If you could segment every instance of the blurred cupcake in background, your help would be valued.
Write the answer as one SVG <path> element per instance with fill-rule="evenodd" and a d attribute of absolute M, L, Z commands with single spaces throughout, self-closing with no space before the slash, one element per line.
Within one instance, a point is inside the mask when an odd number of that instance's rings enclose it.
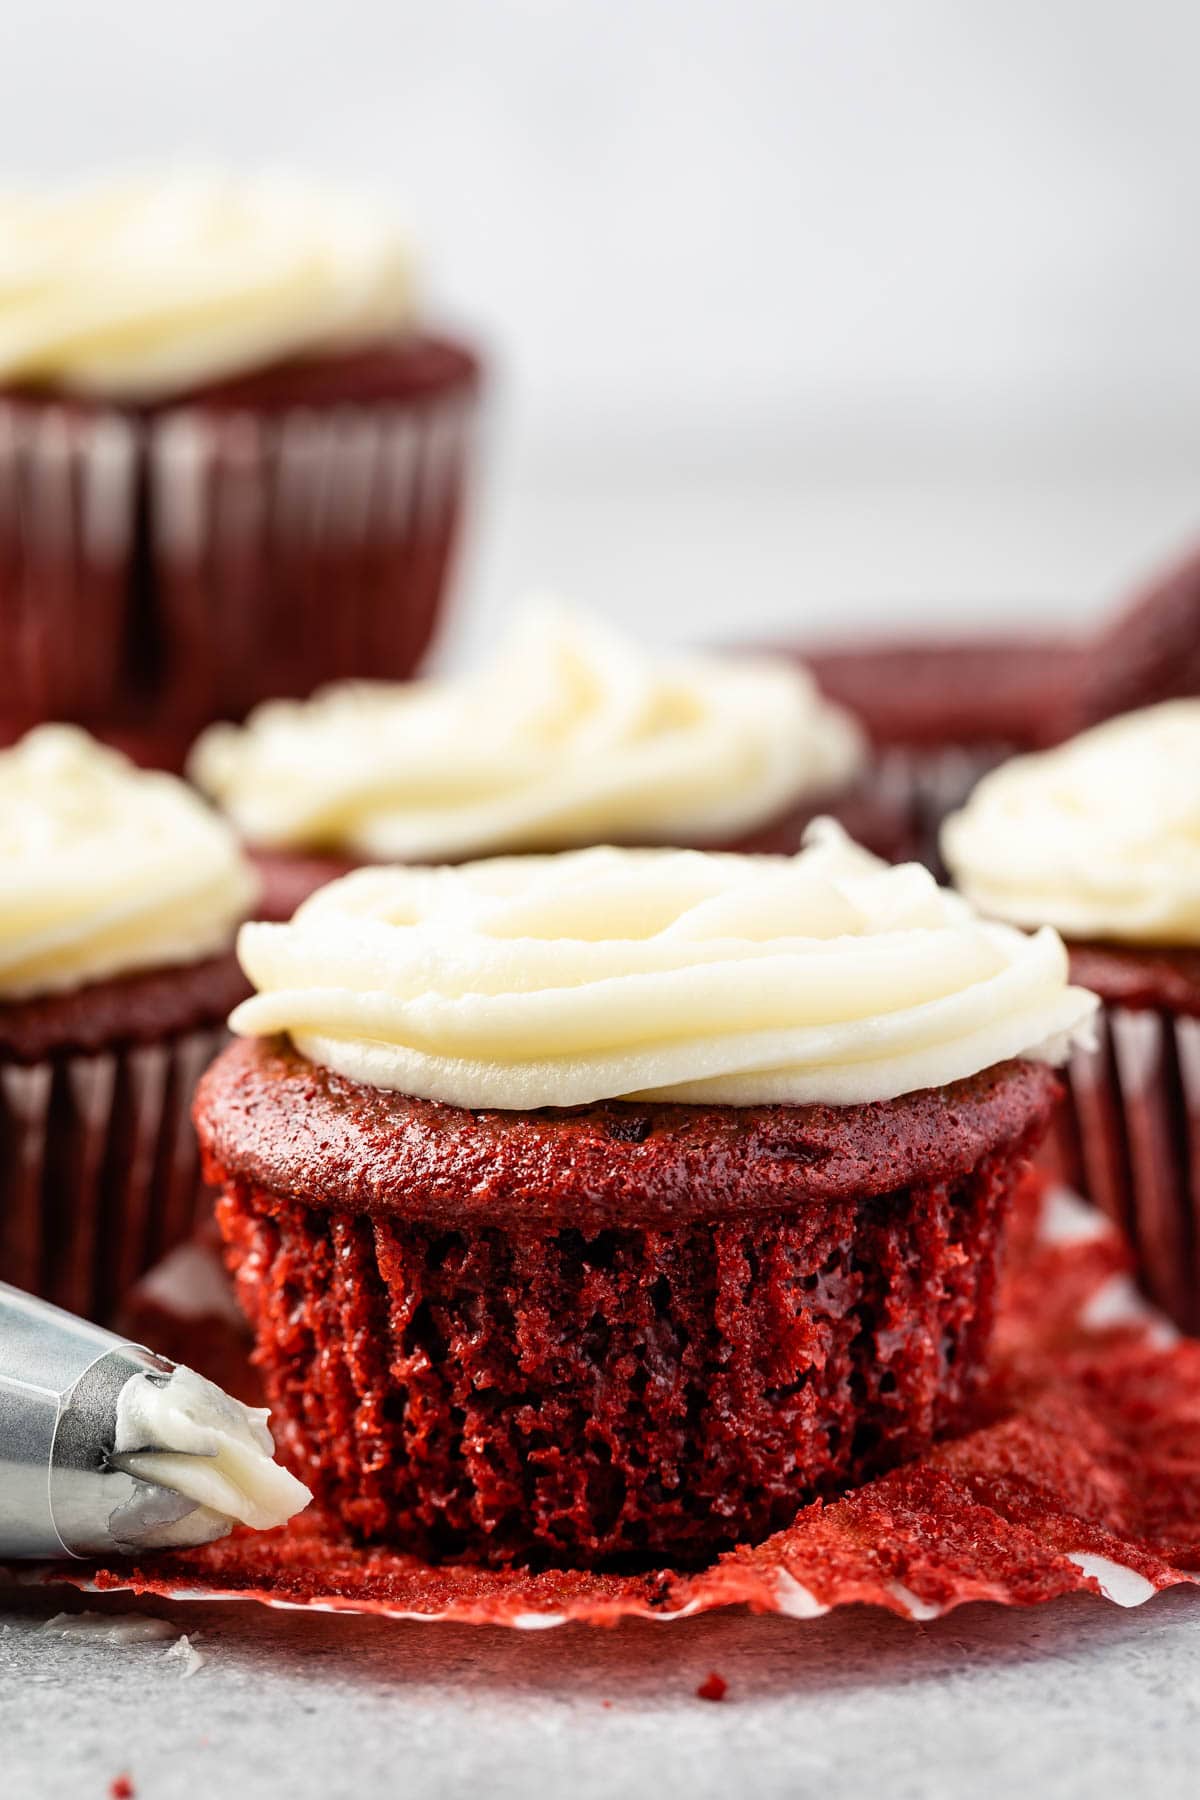
<path fill-rule="evenodd" d="M 163 732 L 183 745 L 205 721 L 240 714 L 269 694 L 306 693 L 323 678 L 369 674 L 403 677 L 418 664 L 434 629 L 456 531 L 479 369 L 474 352 L 422 325 L 408 244 L 387 216 L 368 202 L 288 177 L 188 173 L 90 183 L 61 191 L 0 191 L 0 640 L 0 721 L 11 726 L 50 717 Z"/>
<path fill-rule="evenodd" d="M 1091 631 L 987 631 L 958 637 L 918 634 L 849 643 L 793 647 L 829 698 L 851 710 L 870 739 L 882 782 L 910 811 L 914 850 L 936 873 L 944 874 L 937 838 L 944 818 L 963 805 L 979 778 L 1014 755 L 1048 748 L 1103 720 L 1172 698 L 1200 695 L 1200 546 L 1194 544 L 1115 607 Z"/>
<path fill-rule="evenodd" d="M 188 765 L 193 780 L 225 811 L 263 866 L 266 915 L 285 918 L 312 888 L 360 863 L 436 863 L 605 843 L 786 852 L 798 850 L 805 825 L 818 813 L 834 813 L 859 840 L 890 856 L 900 848 L 900 826 L 872 789 L 864 737 L 847 713 L 824 700 L 804 670 L 775 658 L 649 651 L 598 620 L 552 602 L 527 604 L 489 666 L 464 675 L 407 684 L 344 684 L 323 689 L 306 702 L 272 702 L 255 710 L 243 726 L 214 725 L 199 739 Z"/>
<path fill-rule="evenodd" d="M 1150 1295 L 1186 1329 L 1200 1331 L 1200 700 L 1179 699 L 1100 724 L 1056 750 L 1014 760 L 981 781 L 964 810 L 948 821 L 941 836 L 946 860 L 960 889 L 986 914 L 1024 926 L 1055 925 L 1068 942 L 1073 979 L 1096 992 L 1104 1003 L 1094 1047 L 1076 1049 L 1069 1070 L 1069 1098 L 1060 1120 L 1056 1151 L 1063 1174 L 1100 1204 L 1129 1233 Z"/>
<path fill-rule="evenodd" d="M 980 777 L 1015 754 L 1053 744 L 1072 728 L 1072 702 L 1086 659 L 1084 649 L 1066 635 L 991 635 L 965 640 L 860 643 L 844 649 L 815 650 L 805 659 L 824 689 L 858 719 L 870 741 L 883 784 L 909 815 L 915 854 L 940 876 L 944 875 L 937 838 L 946 814 L 962 805 Z"/>
<path fill-rule="evenodd" d="M 132 1281 L 194 1227 L 199 1190 L 198 1156 L 188 1114 L 194 1084 L 223 1041 L 225 1016 L 248 990 L 233 953 L 235 929 L 255 905 L 257 883 L 229 827 L 177 778 L 143 772 L 75 727 L 45 725 L 0 756 L 0 1277 L 92 1317 L 105 1317 Z"/>

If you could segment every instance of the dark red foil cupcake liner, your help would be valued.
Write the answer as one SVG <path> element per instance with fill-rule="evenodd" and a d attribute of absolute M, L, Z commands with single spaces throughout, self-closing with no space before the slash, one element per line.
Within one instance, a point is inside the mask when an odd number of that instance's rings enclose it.
<path fill-rule="evenodd" d="M 411 400 L 252 411 L 190 405 L 144 415 L 0 398 L 0 635 L 6 648 L 0 679 L 0 715 L 16 726 L 49 717 L 159 730 L 181 740 L 214 717 L 239 716 L 264 697 L 302 694 L 341 676 L 405 677 L 416 667 L 431 640 L 454 546 L 474 412 L 474 364 L 466 357 L 457 381 Z"/>
<path fill-rule="evenodd" d="M 193 1231 L 203 1190 L 190 1107 L 196 1082 L 225 1039 L 223 1028 L 205 1027 L 151 1044 L 123 1046 L 95 1054 L 64 1054 L 33 1063 L 0 1062 L 0 1278 L 86 1316 L 105 1321 L 136 1278 Z"/>
<path fill-rule="evenodd" d="M 1095 1048 L 1076 1051 L 1068 1069 L 1068 1095 L 1049 1146 L 1065 1177 L 1101 1207 L 1129 1238 L 1146 1292 L 1184 1331 L 1200 1334 L 1200 1019 L 1160 1010 L 1105 1005 L 1098 1018 Z"/>
<path fill-rule="evenodd" d="M 980 1386 L 992 1326 L 1003 1214 L 1021 1163 L 1008 1148 L 954 1180 L 847 1200 L 807 1201 L 786 1212 L 678 1223 L 665 1228 L 461 1227 L 320 1211 L 230 1178 L 217 1210 L 283 1449 L 329 1510 L 358 1538 L 390 1540 L 429 1556 L 603 1567 L 656 1558 L 693 1565 L 742 1539 L 764 1539 L 816 1496 L 843 1489 L 927 1450 L 936 1436 L 961 1425 Z"/>

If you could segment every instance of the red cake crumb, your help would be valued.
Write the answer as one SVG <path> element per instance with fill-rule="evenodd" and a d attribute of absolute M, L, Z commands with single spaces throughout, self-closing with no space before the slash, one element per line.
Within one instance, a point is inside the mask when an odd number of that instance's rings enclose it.
<path fill-rule="evenodd" d="M 133 1782 L 129 1775 L 121 1774 L 112 1779 L 109 1789 L 110 1800 L 135 1800 L 136 1790 Z"/>
<path fill-rule="evenodd" d="M 210 1179 L 224 1190 L 217 1210 L 284 1454 L 358 1540 L 390 1542 L 432 1558 L 606 1569 L 668 1559 L 684 1567 L 784 1526 L 806 1500 L 843 1489 L 925 1450 L 936 1435 L 962 1425 L 978 1392 L 993 1318 L 998 1249 L 1010 1189 L 1058 1091 L 1048 1069 L 1018 1062 L 936 1092 L 862 1108 L 601 1105 L 527 1115 L 461 1110 L 350 1083 L 275 1042 L 233 1045 L 203 1080 L 195 1112 Z"/>
<path fill-rule="evenodd" d="M 696 1688 L 696 1694 L 698 1698 L 711 1702 L 719 1702 L 724 1700 L 728 1691 L 728 1684 L 722 1676 L 715 1672 L 711 1672 Z"/>

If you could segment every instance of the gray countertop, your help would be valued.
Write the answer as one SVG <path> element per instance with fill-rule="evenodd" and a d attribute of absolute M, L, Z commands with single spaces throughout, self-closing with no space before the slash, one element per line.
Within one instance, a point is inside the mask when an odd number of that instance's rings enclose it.
<path fill-rule="evenodd" d="M 105 1800 L 115 1776 L 129 1775 L 138 1800 L 187 1800 L 209 1793 L 237 1800 L 460 1796 L 688 1796 L 888 1796 L 888 1800 L 1011 1797 L 1124 1796 L 1139 1784 L 1157 1800 L 1196 1795 L 1200 1718 L 1200 1592 L 1183 1588 L 1129 1612 L 1084 1596 L 1026 1612 L 977 1605 L 925 1626 L 854 1608 L 809 1623 L 734 1613 L 669 1623 L 628 1622 L 611 1631 L 572 1627 L 530 1633 L 274 1611 L 254 1606 L 88 1599 L 90 1609 L 156 1615 L 188 1633 L 205 1660 L 191 1676 L 169 1640 L 129 1645 L 61 1638 L 42 1629 L 60 1601 L 13 1593 L 0 1602 L 0 1791 L 16 1800 Z M 695 1689 L 714 1670 L 729 1684 L 722 1704 L 705 1703 Z"/>

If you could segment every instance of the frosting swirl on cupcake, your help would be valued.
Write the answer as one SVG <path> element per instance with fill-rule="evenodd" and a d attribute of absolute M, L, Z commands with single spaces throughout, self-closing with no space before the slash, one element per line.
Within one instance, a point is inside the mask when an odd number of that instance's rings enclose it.
<path fill-rule="evenodd" d="M 40 726 L 0 756 L 0 1001 L 53 993 L 138 970 L 198 961 L 225 949 L 256 898 L 257 884 L 230 828 L 181 782 L 166 774 L 145 772 L 72 726 Z"/>
<path fill-rule="evenodd" d="M 1200 945 L 1200 701 L 1180 699 L 1116 718 L 1049 752 L 1012 759 L 980 782 L 964 809 L 945 823 L 942 850 L 958 886 L 984 913 L 1022 925 L 1051 924 L 1069 938 L 1167 945 Z"/>
<path fill-rule="evenodd" d="M 798 856 L 756 858 L 690 851 L 593 849 L 550 857 L 507 858 L 450 868 L 365 868 L 316 892 L 288 925 L 248 924 L 239 937 L 239 956 L 258 993 L 236 1010 L 230 1024 L 244 1036 L 287 1033 L 303 1055 L 357 1081 L 459 1106 L 526 1110 L 624 1097 L 725 1104 L 870 1102 L 952 1082 L 1017 1056 L 1060 1061 L 1096 1009 L 1094 996 L 1067 985 L 1066 950 L 1053 930 L 1032 935 L 984 921 L 918 865 L 889 866 L 853 844 L 832 821 L 822 820 Z"/>
<path fill-rule="evenodd" d="M 152 399 L 301 354 L 393 335 L 411 322 L 414 295 L 408 248 L 388 219 L 368 202 L 283 176 L 250 176 L 194 171 L 159 177 L 113 178 L 59 191 L 0 191 L 0 382 L 48 383 L 75 392 L 135 401 Z"/>
<path fill-rule="evenodd" d="M 805 672 L 787 662 L 745 657 L 650 653 L 593 619 L 552 604 L 526 606 L 491 667 L 456 678 L 407 684 L 345 684 L 322 691 L 307 702 L 274 702 L 257 709 L 244 727 L 214 726 L 197 743 L 189 769 L 193 779 L 225 809 L 248 841 L 261 846 L 325 850 L 375 860 L 437 861 L 608 841 L 668 843 L 733 840 L 775 819 L 806 797 L 827 795 L 853 780 L 865 756 L 860 732 L 848 714 L 824 701 Z"/>

